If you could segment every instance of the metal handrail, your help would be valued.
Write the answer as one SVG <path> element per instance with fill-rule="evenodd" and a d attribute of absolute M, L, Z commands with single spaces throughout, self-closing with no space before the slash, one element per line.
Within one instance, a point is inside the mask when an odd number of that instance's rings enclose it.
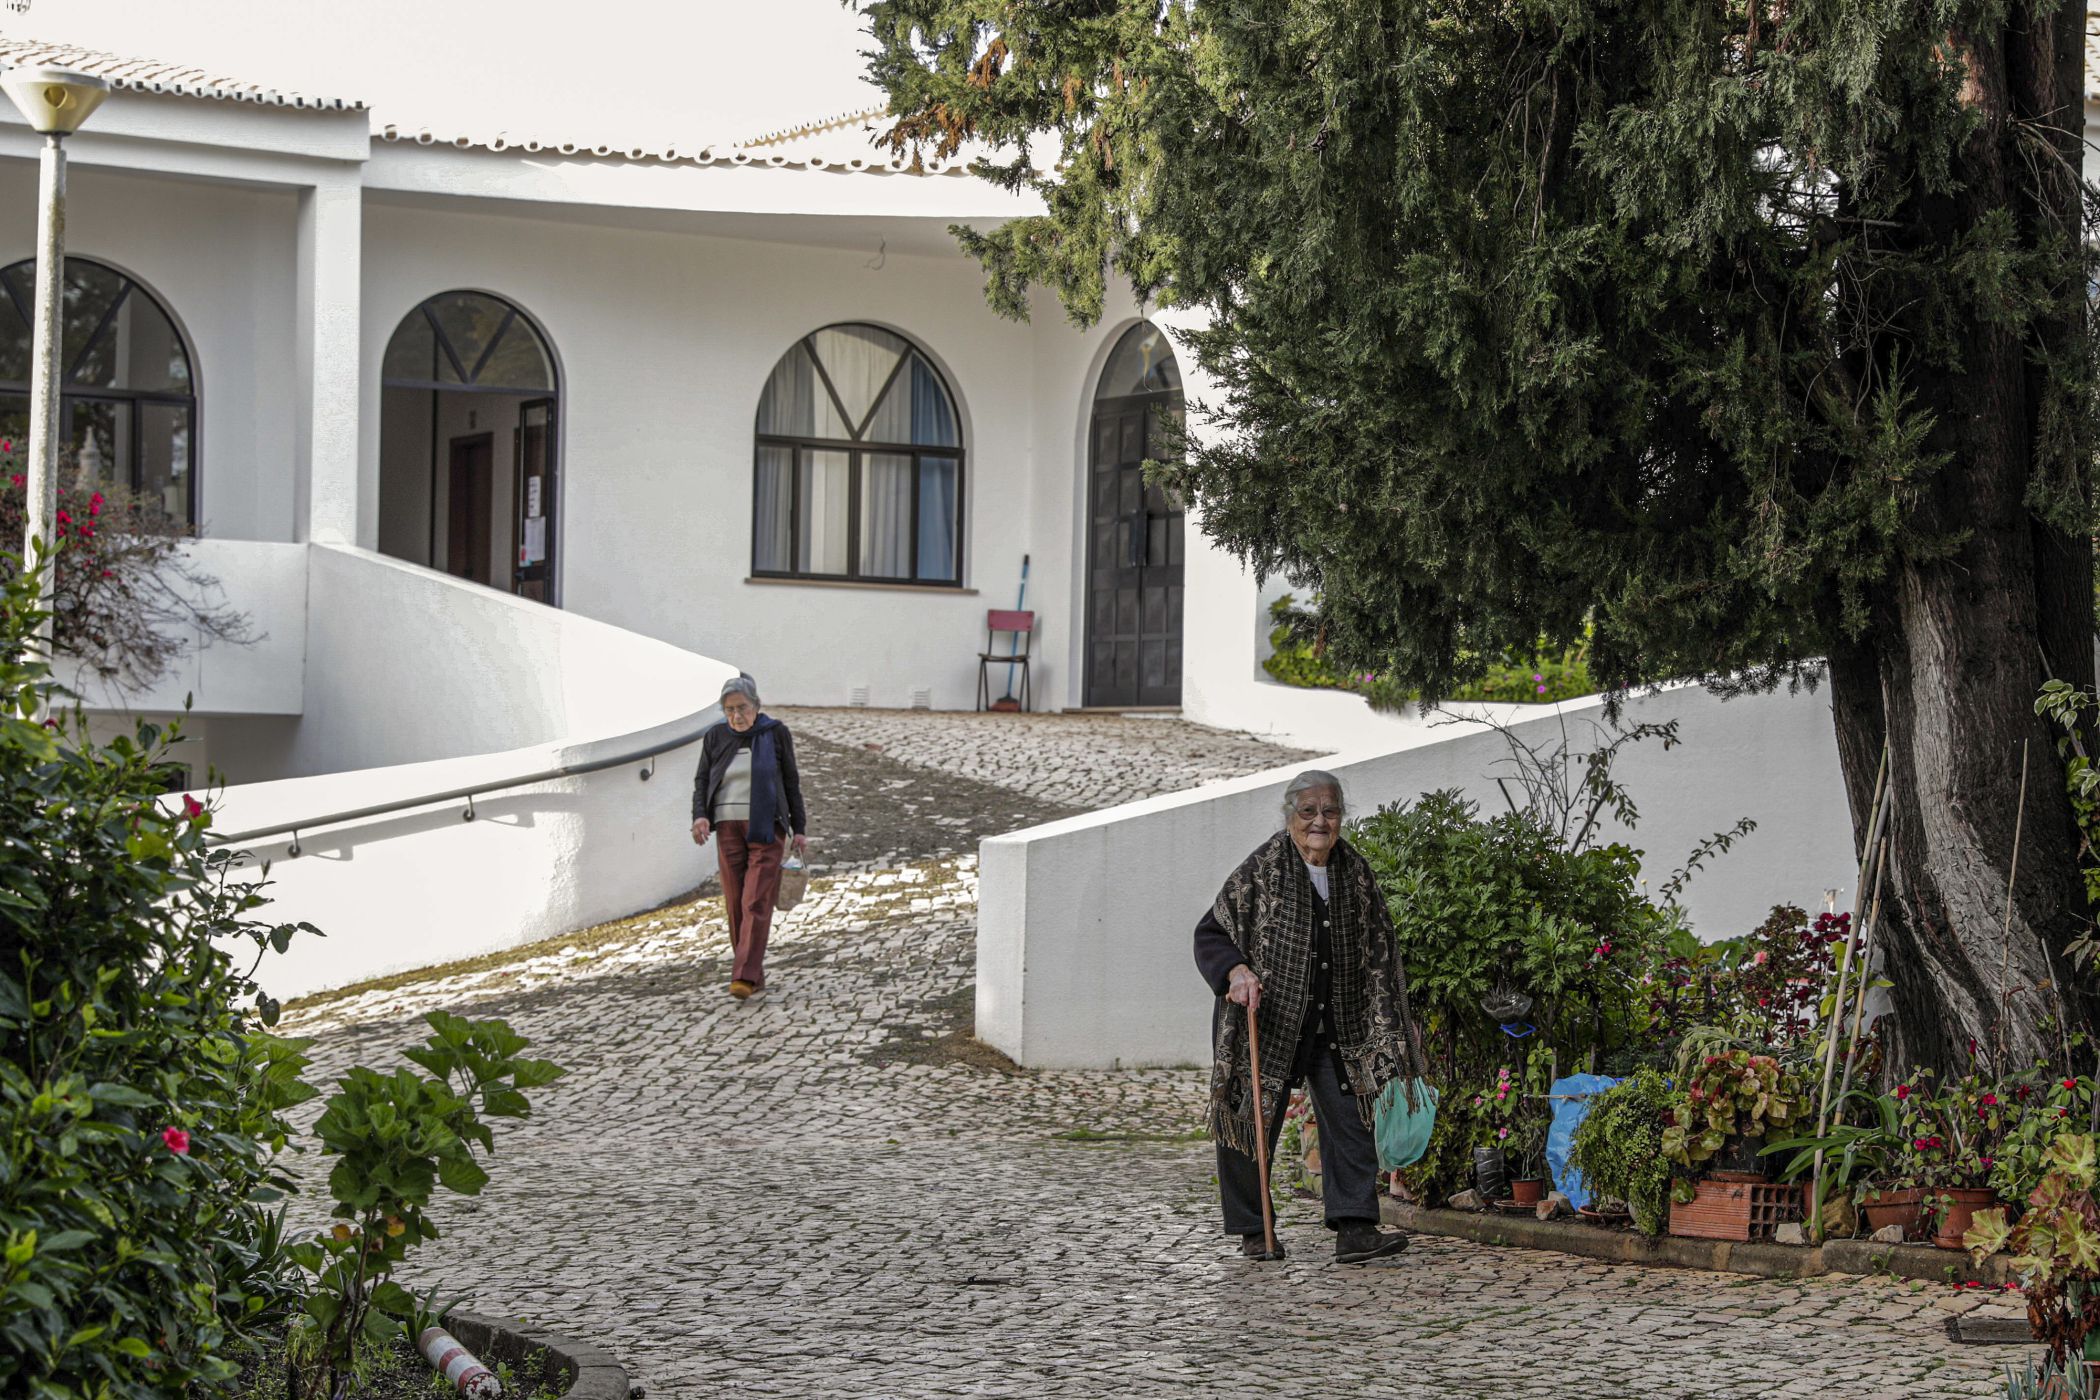
<path fill-rule="evenodd" d="M 461 819 L 470 822 L 476 819 L 475 798 L 569 777 L 580 776 L 646 760 L 649 765 L 638 776 L 644 782 L 653 777 L 657 758 L 697 743 L 717 721 L 711 709 L 709 720 L 678 738 L 589 762 L 569 764 L 523 776 L 441 790 L 280 824 L 235 832 L 209 834 L 207 842 L 220 846 L 288 834 L 293 837 L 286 856 L 295 858 L 301 854 L 300 831 L 338 825 L 401 811 L 464 799 L 468 802 Z"/>

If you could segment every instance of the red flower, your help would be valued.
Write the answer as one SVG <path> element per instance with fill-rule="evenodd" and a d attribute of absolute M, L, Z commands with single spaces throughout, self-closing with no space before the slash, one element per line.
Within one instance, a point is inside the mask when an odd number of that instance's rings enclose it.
<path fill-rule="evenodd" d="M 1990 1170 L 1994 1165 L 1994 1159 L 1988 1156 L 1984 1156 L 1979 1159 L 1981 1168 L 1986 1171 Z"/>
<path fill-rule="evenodd" d="M 1908 1083 L 1895 1086 L 1894 1097 L 1900 1102 L 1906 1100 L 1912 1091 L 1911 1087 Z"/>
<path fill-rule="evenodd" d="M 2015 1090 L 2015 1096 L 2017 1101 L 2023 1102 L 2030 1096 L 2031 1090 L 2031 1086 L 2023 1083 L 2017 1086 Z"/>
<path fill-rule="evenodd" d="M 185 820 L 195 821 L 204 814 L 206 808 L 191 795 L 185 792 L 182 801 L 182 812 Z"/>
<path fill-rule="evenodd" d="M 2000 1102 L 1994 1093 L 1986 1093 L 1980 1101 L 1983 1106 L 1995 1106 Z"/>
<path fill-rule="evenodd" d="M 2066 1078 L 2062 1083 L 2062 1087 L 2067 1091 L 2074 1091 L 2077 1087 L 2078 1081 L 2074 1078 Z"/>
<path fill-rule="evenodd" d="M 174 1126 L 169 1126 L 163 1130 L 162 1140 L 169 1150 L 179 1155 L 187 1155 L 190 1150 L 190 1138 L 186 1131 Z"/>

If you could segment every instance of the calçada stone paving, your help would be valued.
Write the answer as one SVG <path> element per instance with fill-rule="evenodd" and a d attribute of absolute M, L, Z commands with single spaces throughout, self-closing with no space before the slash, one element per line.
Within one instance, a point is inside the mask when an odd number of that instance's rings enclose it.
<path fill-rule="evenodd" d="M 1750 1397 L 1986 1397 L 2019 1349 L 1955 1344 L 1942 1323 L 1981 1300 L 1947 1287 L 1833 1277 L 1791 1282 L 1621 1266 L 1425 1237 L 1390 1267 L 1337 1268 L 1313 1202 L 1286 1205 L 1287 1263 L 1244 1263 L 1217 1232 L 1210 1146 L 1199 1137 L 1203 1073 L 1193 1070 L 1020 1074 L 969 1040 L 976 865 L 956 827 L 881 822 L 879 796 L 922 813 L 971 811 L 970 827 L 1066 811 L 1121 763 L 1113 724 L 1092 723 L 1083 761 L 1102 772 L 1035 778 L 1033 795 L 842 742 L 851 733 L 801 726 L 820 841 L 824 784 L 862 791 L 866 831 L 838 830 L 809 902 L 777 925 L 768 991 L 745 1005 L 727 999 L 727 935 L 716 903 L 704 898 L 482 966 L 296 1009 L 291 1030 L 319 1036 L 317 1079 L 354 1062 L 389 1063 L 433 1006 L 508 1019 L 572 1075 L 537 1095 L 533 1120 L 503 1129 L 485 1196 L 443 1205 L 446 1237 L 422 1255 L 417 1282 L 608 1346 L 655 1397 L 740 1395 L 866 1397 L 1352 1394 L 1387 1396 Z M 1065 736 L 1029 749 L 1026 724 L 997 737 L 1054 770 Z M 1300 757 L 1257 745 L 1233 754 L 1242 771 Z M 940 716 L 909 720 L 937 735 Z"/>

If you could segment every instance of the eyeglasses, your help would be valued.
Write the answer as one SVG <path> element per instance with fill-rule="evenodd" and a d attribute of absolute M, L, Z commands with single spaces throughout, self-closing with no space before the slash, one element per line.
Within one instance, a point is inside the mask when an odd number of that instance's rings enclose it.
<path fill-rule="evenodd" d="M 724 703 L 721 708 L 726 716 L 740 716 L 756 713 L 755 708 L 747 703 Z"/>
<path fill-rule="evenodd" d="M 1340 806 L 1328 805 L 1319 807 L 1309 806 L 1299 806 L 1294 809 L 1294 813 L 1297 818 L 1304 821 L 1310 821 L 1318 817 L 1323 817 L 1331 821 L 1340 819 L 1343 815 L 1343 810 Z"/>

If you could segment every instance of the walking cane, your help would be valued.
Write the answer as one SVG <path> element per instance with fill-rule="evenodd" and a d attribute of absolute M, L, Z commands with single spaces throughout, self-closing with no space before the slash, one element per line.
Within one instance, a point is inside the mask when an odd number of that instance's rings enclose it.
<path fill-rule="evenodd" d="M 1247 1011 L 1249 1038 L 1249 1055 L 1253 1087 L 1253 1104 L 1256 1134 L 1256 1151 L 1259 1172 L 1266 1256 L 1276 1258 L 1277 1250 L 1269 1176 L 1268 1149 L 1259 1064 L 1259 1044 L 1257 1019 L 1254 1007 L 1249 1004 Z"/>

